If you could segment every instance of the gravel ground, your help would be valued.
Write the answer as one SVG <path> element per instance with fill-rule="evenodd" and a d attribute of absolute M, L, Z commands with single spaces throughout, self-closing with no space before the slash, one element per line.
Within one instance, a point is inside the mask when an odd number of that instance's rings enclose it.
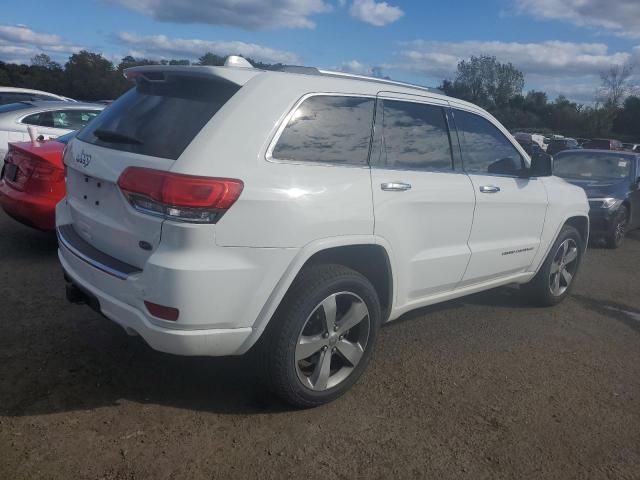
<path fill-rule="evenodd" d="M 481 479 L 485 478 L 640 479 L 640 232 L 631 234 L 621 251 L 590 248 L 572 297 L 554 309 L 523 308 L 516 288 L 503 288 L 412 313 L 383 328 L 369 370 L 351 392 L 331 405 L 308 411 L 291 411 L 257 385 L 248 360 L 182 358 L 158 353 L 85 307 L 67 305 L 53 237 L 24 228 L 0 213 L 0 479 L 48 478 L 65 479 L 396 478 Z"/>

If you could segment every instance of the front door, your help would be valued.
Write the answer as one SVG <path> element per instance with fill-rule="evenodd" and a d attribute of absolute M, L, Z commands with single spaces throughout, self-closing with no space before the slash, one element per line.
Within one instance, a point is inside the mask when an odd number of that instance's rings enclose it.
<path fill-rule="evenodd" d="M 476 205 L 472 230 L 469 239 L 471 258 L 461 286 L 478 283 L 526 271 L 530 266 L 539 247 L 548 204 L 547 194 L 543 182 L 535 178 L 521 178 L 525 164 L 520 152 L 501 130 L 488 119 L 474 113 L 460 110 L 452 110 L 459 137 L 464 169 L 472 183 L 476 198 Z"/>

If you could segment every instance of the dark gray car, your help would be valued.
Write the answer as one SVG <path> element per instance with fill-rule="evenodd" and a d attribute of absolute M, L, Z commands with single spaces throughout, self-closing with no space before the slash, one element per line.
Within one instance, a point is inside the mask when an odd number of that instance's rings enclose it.
<path fill-rule="evenodd" d="M 603 238 L 610 248 L 617 248 L 622 244 L 625 234 L 629 231 L 640 227 L 640 154 L 618 151 L 590 150 L 569 150 L 558 153 L 554 158 L 554 174 L 584 189 L 589 200 L 590 208 L 591 236 L 595 238 Z"/>

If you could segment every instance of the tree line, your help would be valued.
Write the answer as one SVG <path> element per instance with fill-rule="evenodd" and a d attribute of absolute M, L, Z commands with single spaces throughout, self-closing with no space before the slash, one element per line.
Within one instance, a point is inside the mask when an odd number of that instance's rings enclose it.
<path fill-rule="evenodd" d="M 84 101 L 116 99 L 132 86 L 123 76 L 123 71 L 127 68 L 144 65 L 188 65 L 193 64 L 188 60 L 166 60 L 156 61 L 126 56 L 116 65 L 101 54 L 87 51 L 81 51 L 70 56 L 68 61 L 63 65 L 54 61 L 47 54 L 40 54 L 32 57 L 30 65 L 0 62 L 0 85 L 35 89 L 49 92 Z M 224 64 L 225 57 L 206 52 L 194 65 L 203 65 L 220 66 Z M 257 68 L 273 69 L 283 66 L 279 64 L 267 64 L 249 59 Z"/>
<path fill-rule="evenodd" d="M 454 79 L 443 81 L 439 88 L 448 95 L 475 103 L 489 111 L 509 129 L 543 133 L 558 133 L 566 136 L 590 138 L 614 137 L 625 141 L 640 142 L 640 98 L 631 85 L 632 66 L 628 65 L 614 66 L 600 74 L 601 86 L 594 94 L 594 103 L 590 105 L 578 104 L 561 95 L 551 102 L 545 92 L 532 90 L 523 95 L 524 75 L 510 63 L 501 63 L 491 56 L 480 56 L 460 61 Z"/>
<path fill-rule="evenodd" d="M 624 140 L 640 142 L 640 95 L 630 87 L 632 66 L 615 66 L 601 73 L 602 86 L 594 95 L 594 104 L 584 105 L 571 101 L 562 95 L 551 101 L 545 92 L 535 90 L 524 93 L 525 75 L 510 63 L 502 63 L 492 56 L 473 56 L 458 63 L 454 77 L 443 81 L 439 88 L 448 95 L 470 101 L 488 110 L 509 129 L 546 133 L 558 133 L 575 137 L 614 137 Z M 82 51 L 70 56 L 64 65 L 51 60 L 45 53 L 32 57 L 30 65 L 0 62 L 0 85 L 38 89 L 86 101 L 114 99 L 130 88 L 130 84 L 123 76 L 124 69 L 135 66 L 155 64 L 172 65 L 224 65 L 225 57 L 208 52 L 192 63 L 188 60 L 168 60 L 156 61 L 125 56 L 117 65 L 98 53 Z M 270 69 L 280 68 L 282 64 L 268 64 L 249 59 L 257 68 Z"/>

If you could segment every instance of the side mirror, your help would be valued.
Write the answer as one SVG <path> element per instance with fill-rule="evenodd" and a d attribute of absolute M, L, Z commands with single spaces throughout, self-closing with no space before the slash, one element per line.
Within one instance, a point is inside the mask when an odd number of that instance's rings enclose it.
<path fill-rule="evenodd" d="M 547 177 L 553 175 L 553 159 L 551 155 L 544 153 L 540 152 L 533 155 L 531 159 L 531 166 L 528 172 L 530 177 Z"/>

